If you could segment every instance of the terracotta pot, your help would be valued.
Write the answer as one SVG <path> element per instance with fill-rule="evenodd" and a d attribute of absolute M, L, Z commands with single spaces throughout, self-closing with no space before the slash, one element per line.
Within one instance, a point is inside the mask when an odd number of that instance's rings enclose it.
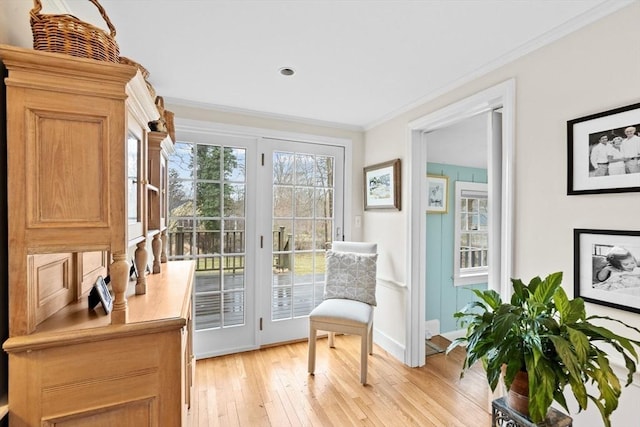
<path fill-rule="evenodd" d="M 526 416 L 529 415 L 528 405 L 529 397 L 528 375 L 526 371 L 521 371 L 516 374 L 507 395 L 507 403 L 509 407 Z"/>

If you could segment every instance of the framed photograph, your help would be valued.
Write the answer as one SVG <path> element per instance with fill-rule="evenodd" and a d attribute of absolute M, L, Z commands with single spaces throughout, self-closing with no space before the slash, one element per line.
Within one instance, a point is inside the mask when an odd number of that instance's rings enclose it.
<path fill-rule="evenodd" d="M 99 276 L 89 294 L 89 309 L 93 309 L 97 305 L 101 303 L 103 307 L 106 314 L 108 314 L 111 312 L 113 305 L 113 300 L 106 283 L 102 276 Z"/>
<path fill-rule="evenodd" d="M 427 175 L 427 184 L 428 188 L 427 201 L 427 213 L 448 213 L 448 207 L 449 178 L 447 176 Z"/>
<path fill-rule="evenodd" d="M 567 121 L 568 157 L 568 195 L 609 193 L 630 192 L 640 192 L 640 103 L 638 103 Z"/>
<path fill-rule="evenodd" d="M 364 210 L 383 209 L 401 210 L 401 183 L 400 158 L 390 161 L 370 166 L 364 168 Z"/>
<path fill-rule="evenodd" d="M 580 297 L 589 302 L 632 312 L 640 313 L 640 231 L 574 229 L 574 297 Z"/>
<path fill-rule="evenodd" d="M 133 260 L 132 258 L 131 263 L 129 274 L 130 279 L 137 279 L 139 275 L 138 272 L 134 258 Z"/>

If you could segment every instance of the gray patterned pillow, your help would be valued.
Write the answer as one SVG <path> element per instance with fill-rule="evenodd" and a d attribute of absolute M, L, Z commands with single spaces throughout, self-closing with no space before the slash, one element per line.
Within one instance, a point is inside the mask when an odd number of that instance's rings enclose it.
<path fill-rule="evenodd" d="M 329 250 L 326 254 L 326 280 L 324 292 L 324 299 L 339 298 L 349 299 L 363 302 L 375 306 L 376 304 L 375 290 L 376 286 L 376 270 L 377 254 L 363 254 L 348 252 L 337 252 Z"/>

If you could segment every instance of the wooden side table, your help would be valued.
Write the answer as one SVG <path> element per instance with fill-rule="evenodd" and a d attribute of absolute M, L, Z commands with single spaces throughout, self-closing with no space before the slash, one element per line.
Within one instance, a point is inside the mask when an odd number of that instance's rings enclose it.
<path fill-rule="evenodd" d="M 572 418 L 553 408 L 550 408 L 546 418 L 542 423 L 535 424 L 526 416 L 512 409 L 507 405 L 504 397 L 492 401 L 492 427 L 572 427 Z"/>

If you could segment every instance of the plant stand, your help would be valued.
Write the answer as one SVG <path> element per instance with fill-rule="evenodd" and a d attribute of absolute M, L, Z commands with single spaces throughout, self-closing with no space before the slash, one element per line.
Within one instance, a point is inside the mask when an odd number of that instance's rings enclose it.
<path fill-rule="evenodd" d="M 526 416 L 512 409 L 507 405 L 504 397 L 492 401 L 492 427 L 572 427 L 572 418 L 553 408 L 550 408 L 546 418 L 542 423 L 535 424 Z"/>

